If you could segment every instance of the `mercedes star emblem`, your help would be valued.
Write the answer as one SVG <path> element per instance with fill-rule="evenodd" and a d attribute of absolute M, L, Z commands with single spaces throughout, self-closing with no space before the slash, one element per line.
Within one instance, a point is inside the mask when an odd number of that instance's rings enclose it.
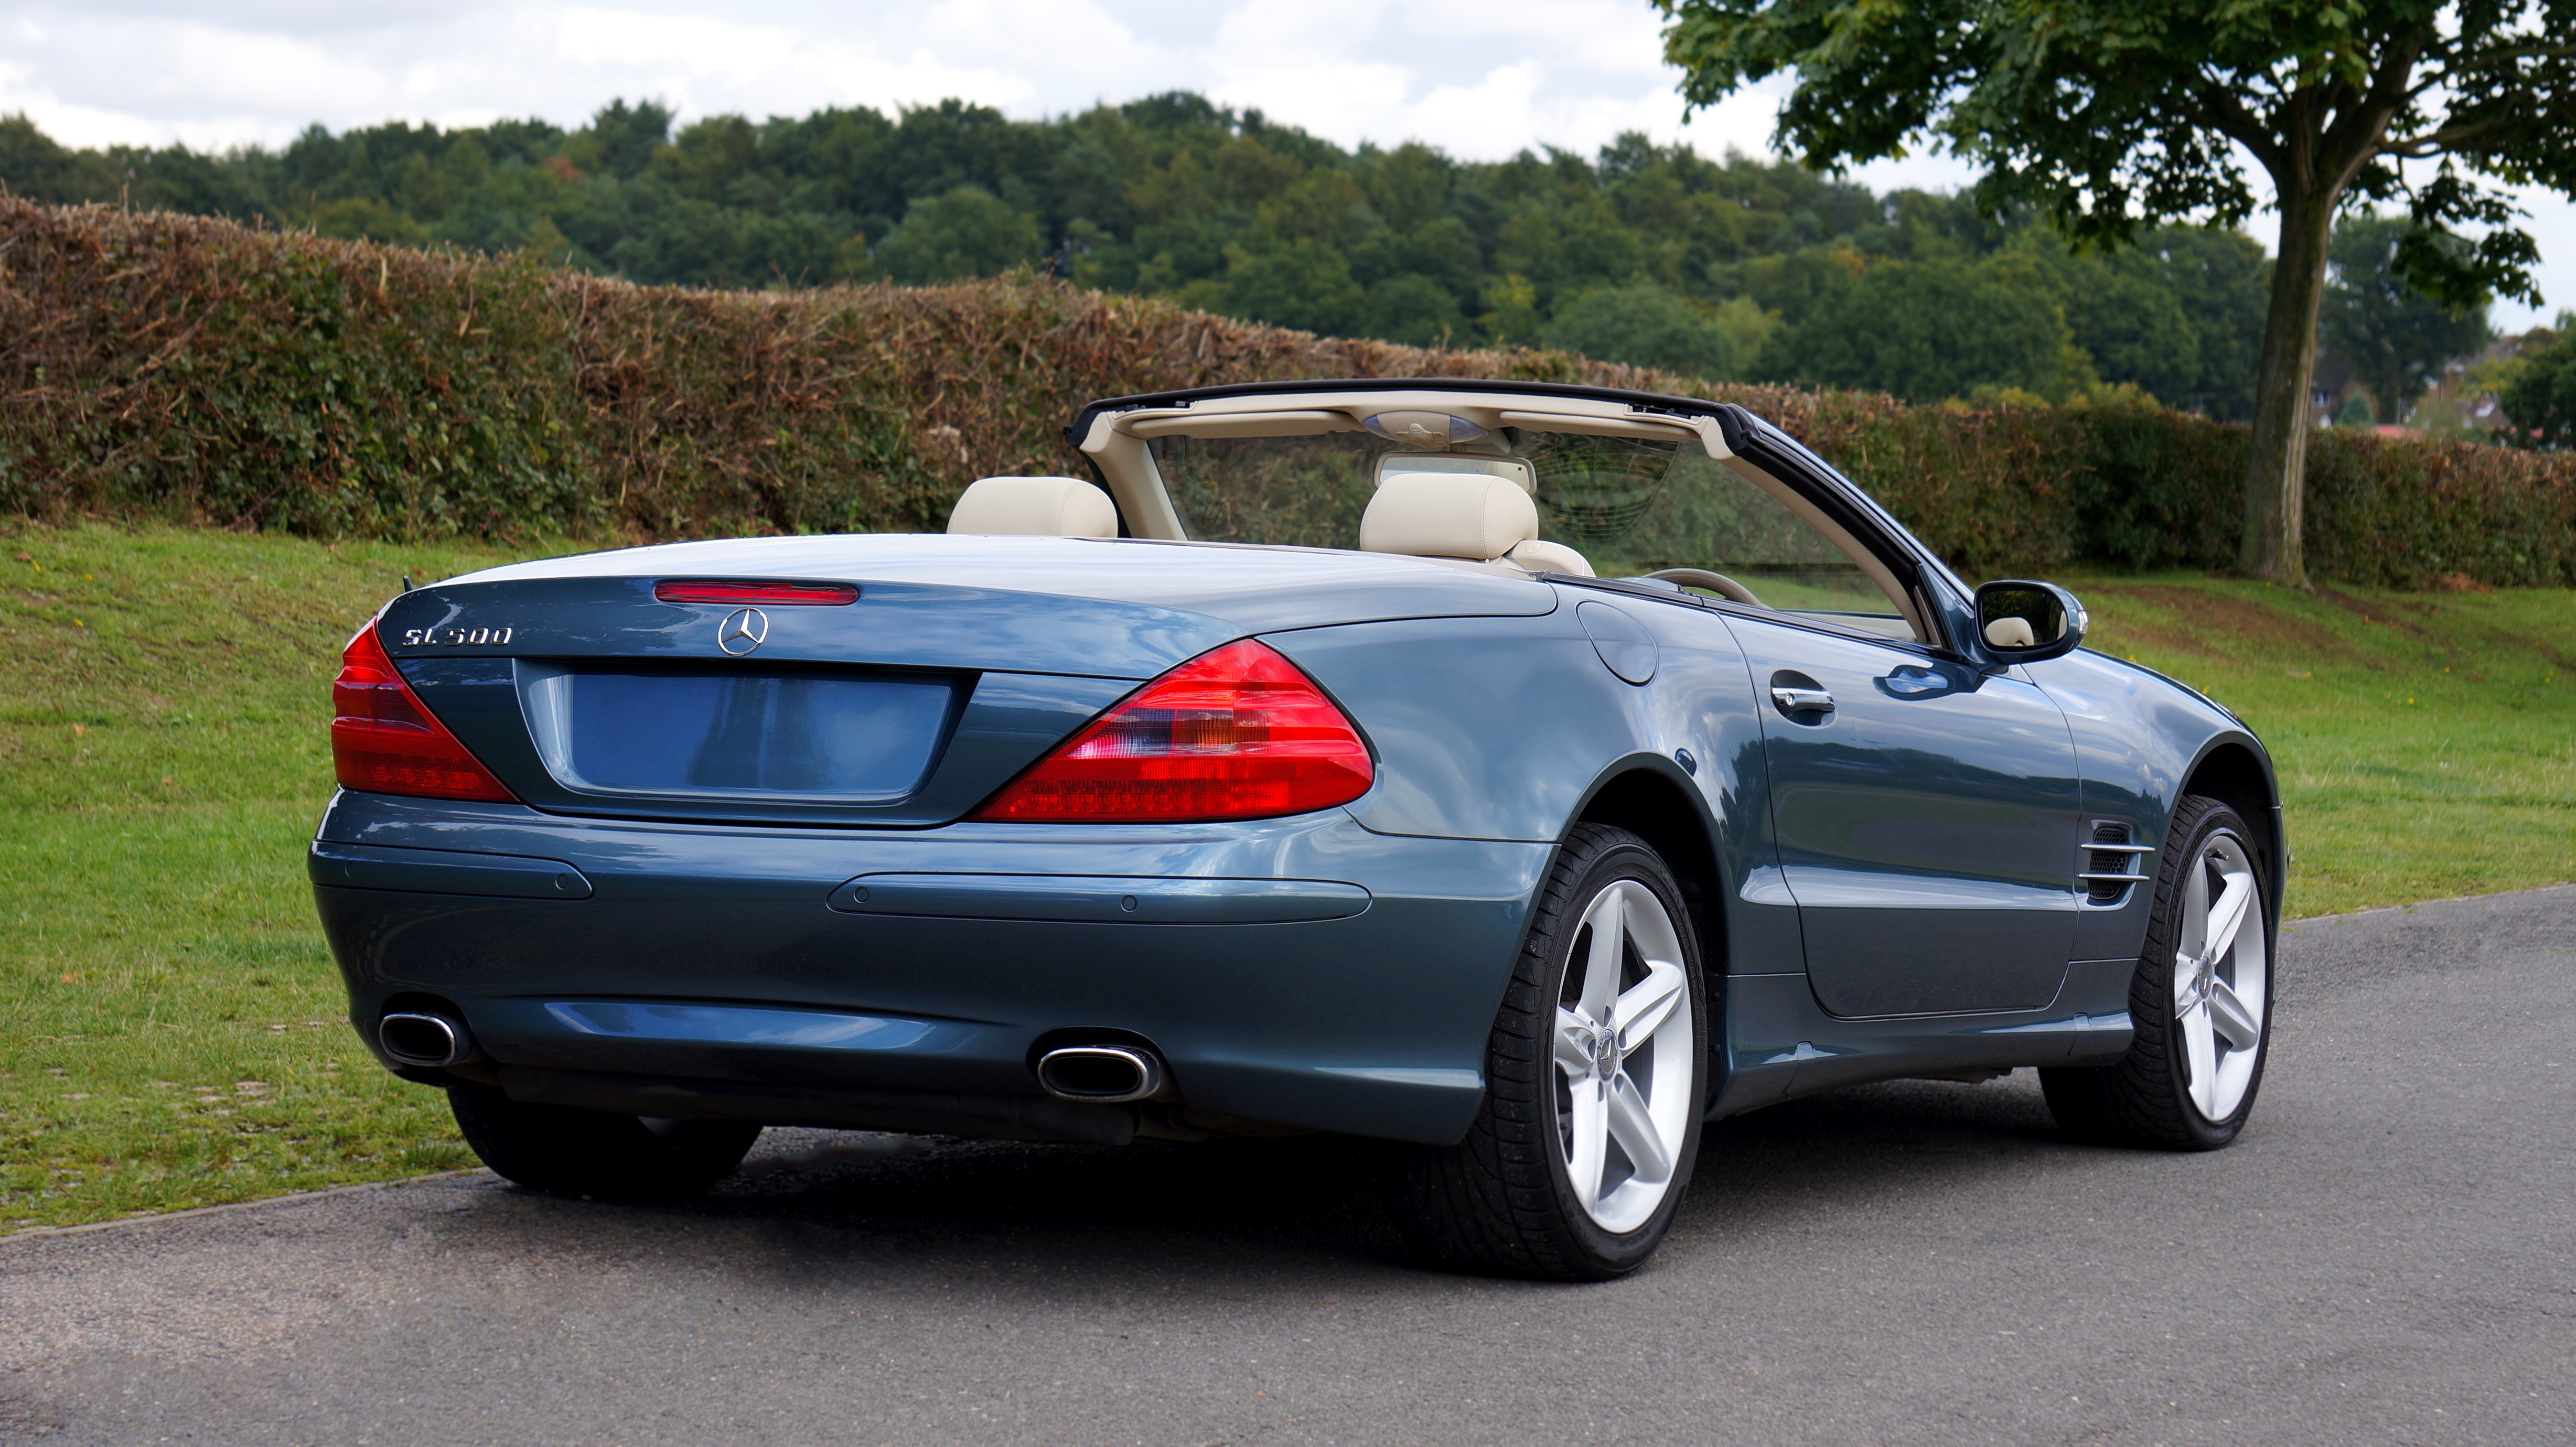
<path fill-rule="evenodd" d="M 726 654 L 739 657 L 750 654 L 765 641 L 768 624 L 767 616 L 759 609 L 745 607 L 728 614 L 721 622 L 718 633 L 718 646 Z"/>

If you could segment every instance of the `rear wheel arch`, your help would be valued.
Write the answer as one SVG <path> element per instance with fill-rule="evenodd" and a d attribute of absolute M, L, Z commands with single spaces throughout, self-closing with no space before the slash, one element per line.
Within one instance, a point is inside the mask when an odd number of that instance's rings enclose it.
<path fill-rule="evenodd" d="M 1695 788 L 1669 762 L 1656 757 L 1608 774 L 1600 780 L 1568 826 L 1588 823 L 1620 828 L 1641 838 L 1661 856 L 1683 892 L 1708 978 L 1715 983 L 1726 971 L 1722 912 L 1725 893 L 1713 823 Z"/>

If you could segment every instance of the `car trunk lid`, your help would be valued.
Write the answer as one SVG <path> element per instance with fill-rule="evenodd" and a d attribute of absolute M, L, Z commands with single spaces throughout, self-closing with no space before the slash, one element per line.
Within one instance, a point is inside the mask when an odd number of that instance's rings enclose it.
<path fill-rule="evenodd" d="M 523 801 L 552 812 L 628 817 L 919 827 L 955 821 L 1105 707 L 1167 669 L 1252 631 L 1374 616 L 1548 611 L 1554 593 L 1542 586 L 1400 559 L 1300 551 L 1150 545 L 1081 547 L 1062 538 L 763 539 L 640 549 L 504 568 L 414 590 L 388 605 L 378 637 L 421 699 Z M 656 597 L 657 585 L 726 581 L 846 585 L 809 592 L 830 601 L 738 602 L 716 587 L 663 588 L 699 601 Z"/>

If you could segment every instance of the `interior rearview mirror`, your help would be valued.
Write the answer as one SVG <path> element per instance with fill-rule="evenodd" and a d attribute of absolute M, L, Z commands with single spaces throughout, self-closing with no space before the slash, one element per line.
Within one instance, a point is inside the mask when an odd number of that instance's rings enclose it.
<path fill-rule="evenodd" d="M 2081 604 L 2069 591 L 2044 581 L 2004 580 L 1985 583 L 1975 594 L 1977 626 L 1983 650 L 1998 661 L 2009 663 L 2032 662 L 2058 657 L 2080 646 L 2089 621 Z"/>

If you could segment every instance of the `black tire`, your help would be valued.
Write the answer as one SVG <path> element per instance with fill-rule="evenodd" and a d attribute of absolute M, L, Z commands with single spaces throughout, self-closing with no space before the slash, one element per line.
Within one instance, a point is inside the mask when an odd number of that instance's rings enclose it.
<path fill-rule="evenodd" d="M 2129 1003 L 2135 1037 L 2124 1059 L 2111 1066 L 2042 1068 L 2040 1074 L 2045 1097 L 2059 1125 L 2073 1138 L 2099 1144 L 2170 1150 L 2213 1150 L 2235 1140 L 2253 1108 L 2268 1057 L 2273 981 L 2270 901 L 2278 884 L 2267 876 L 2267 861 L 2242 817 L 2226 803 L 2204 796 L 2185 796 L 2175 811 L 2156 876 L 2150 919 Z M 2259 895 L 2242 929 L 2256 931 L 2265 957 L 2260 1031 L 2250 1080 L 2239 1103 L 2219 1120 L 2206 1117 L 2192 1098 L 2183 1027 L 2175 1012 L 2175 969 L 2184 911 L 2184 877 L 2216 836 L 2233 835 L 2250 864 Z"/>
<path fill-rule="evenodd" d="M 1706 1107 L 1709 1013 L 1700 949 L 1680 890 L 1665 862 L 1640 837 L 1614 828 L 1578 824 L 1557 854 L 1489 1039 L 1486 1093 L 1469 1134 L 1453 1147 L 1398 1147 L 1389 1156 L 1384 1183 L 1391 1214 L 1415 1256 L 1426 1264 L 1456 1271 L 1574 1281 L 1605 1280 L 1641 1266 L 1660 1244 L 1687 1188 Z M 1686 1127 L 1661 1204 L 1638 1227 L 1613 1234 L 1590 1216 L 1572 1187 L 1560 1133 L 1559 1070 L 1554 1057 L 1556 1017 L 1584 912 L 1605 887 L 1621 879 L 1643 884 L 1663 907 L 1678 938 L 1692 1024 Z"/>
<path fill-rule="evenodd" d="M 465 1140 L 489 1168 L 520 1185 L 557 1194 L 615 1200 L 676 1200 L 696 1195 L 733 1172 L 761 1133 L 760 1125 L 731 1122 L 677 1121 L 648 1123 L 640 1117 L 561 1106 L 518 1102 L 488 1086 L 462 1084 L 449 1087 L 451 1107 Z"/>

